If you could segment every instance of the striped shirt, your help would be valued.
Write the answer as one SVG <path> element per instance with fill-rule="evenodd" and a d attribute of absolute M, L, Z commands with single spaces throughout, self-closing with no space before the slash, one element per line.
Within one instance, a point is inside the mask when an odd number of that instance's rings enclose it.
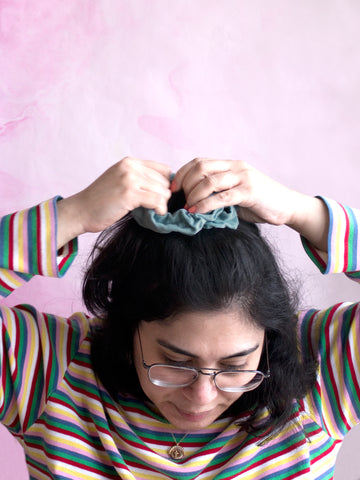
<path fill-rule="evenodd" d="M 90 360 L 92 328 L 99 321 L 79 312 L 67 318 L 41 313 L 29 305 L 0 309 L 0 420 L 24 447 L 30 479 L 120 479 L 135 480 L 176 479 L 180 480 L 241 479 L 332 479 L 336 455 L 346 432 L 360 420 L 360 400 L 359 308 L 358 304 L 342 303 L 325 310 L 309 310 L 300 312 L 298 326 L 301 347 L 320 360 L 317 383 L 302 401 L 294 401 L 292 414 L 283 430 L 275 437 L 262 443 L 236 426 L 233 418 L 220 418 L 203 430 L 188 435 L 180 442 L 185 449 L 185 458 L 174 462 L 166 452 L 174 443 L 172 426 L 154 410 L 151 405 L 130 397 L 112 400 L 95 375 Z M 3 218 L 0 223 L 0 294 L 4 297 L 34 275 L 63 276 L 78 251 L 76 239 L 56 253 L 56 198 L 36 207 Z M 358 280 L 358 221 L 360 213 L 326 199 L 330 214 L 328 254 L 315 250 L 303 240 L 306 251 L 323 273 L 344 272 L 354 280 Z M 174 437 L 179 441 L 184 434 L 177 432 Z"/>

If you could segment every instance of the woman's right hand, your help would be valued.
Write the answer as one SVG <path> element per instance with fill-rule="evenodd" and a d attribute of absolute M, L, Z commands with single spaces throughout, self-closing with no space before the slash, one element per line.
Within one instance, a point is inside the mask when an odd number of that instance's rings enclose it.
<path fill-rule="evenodd" d="M 159 214 L 165 214 L 167 210 L 167 202 L 171 195 L 170 186 L 170 177 L 171 169 L 167 165 L 147 160 L 142 160 L 130 157 L 126 157 L 107 170 L 88 187 L 74 195 L 58 202 L 58 249 L 76 236 L 86 232 L 99 232 L 110 226 L 130 211 L 140 206 L 153 209 Z"/>

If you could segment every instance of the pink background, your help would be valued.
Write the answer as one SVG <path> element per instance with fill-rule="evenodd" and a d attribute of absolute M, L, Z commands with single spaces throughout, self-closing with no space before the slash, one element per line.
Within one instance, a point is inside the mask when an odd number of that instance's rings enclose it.
<path fill-rule="evenodd" d="M 360 123 L 360 3 L 348 0 L 196 0 L 78 0 L 0 0 L 0 213 L 17 210 L 58 194 L 65 196 L 85 186 L 108 166 L 127 154 L 167 162 L 175 169 L 195 156 L 244 159 L 286 184 L 309 194 L 324 194 L 358 207 Z M 285 269 L 302 280 L 303 306 L 324 306 L 342 300 L 356 300 L 358 296 L 354 285 L 339 275 L 324 279 L 308 261 L 295 234 L 283 228 L 265 228 L 280 254 Z M 63 280 L 37 278 L 5 301 L 8 305 L 29 300 L 41 309 L 65 315 L 82 307 L 79 298 L 80 277 L 92 235 L 81 239 L 81 253 L 69 275 Z M 28 478 L 20 447 L 5 430 L 0 429 L 0 467 L 2 480 Z M 338 459 L 336 479 L 359 480 L 359 463 L 356 444 L 360 439 L 360 430 L 355 429 L 347 438 Z"/>

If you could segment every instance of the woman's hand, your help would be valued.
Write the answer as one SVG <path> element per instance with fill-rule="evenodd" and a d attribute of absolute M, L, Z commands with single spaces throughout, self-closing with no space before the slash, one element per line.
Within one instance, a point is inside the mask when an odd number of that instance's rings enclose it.
<path fill-rule="evenodd" d="M 111 167 L 85 189 L 74 195 L 58 202 L 58 248 L 73 238 L 85 232 L 100 232 L 114 223 L 132 210 L 140 206 L 154 209 L 156 213 L 163 214 L 167 213 L 167 202 L 171 194 L 170 187 L 170 175 L 171 171 L 169 167 L 160 163 L 128 157 L 126 157 Z"/>
<path fill-rule="evenodd" d="M 217 208 L 236 204 L 239 208 L 238 214 L 241 219 L 251 222 L 263 222 L 275 225 L 286 224 L 303 235 L 317 247 L 326 250 L 327 246 L 328 213 L 325 205 L 320 199 L 305 195 L 288 188 L 270 178 L 243 161 L 219 160 L 197 158 L 182 167 L 176 174 L 172 184 L 172 190 L 184 189 L 187 202 L 187 207 L 190 212 L 204 213 Z"/>

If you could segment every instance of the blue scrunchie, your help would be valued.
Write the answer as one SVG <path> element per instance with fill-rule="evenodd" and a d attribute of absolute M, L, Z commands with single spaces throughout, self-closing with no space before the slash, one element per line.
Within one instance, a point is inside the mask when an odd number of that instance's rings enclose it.
<path fill-rule="evenodd" d="M 139 207 L 132 211 L 132 215 L 138 224 L 143 227 L 159 233 L 166 233 L 177 232 L 186 235 L 196 235 L 201 229 L 224 228 L 237 229 L 239 222 L 237 212 L 235 206 L 227 206 L 212 211 L 205 214 L 195 213 L 190 213 L 184 209 L 180 209 L 172 213 L 169 212 L 164 215 L 155 214 L 155 210 Z"/>

